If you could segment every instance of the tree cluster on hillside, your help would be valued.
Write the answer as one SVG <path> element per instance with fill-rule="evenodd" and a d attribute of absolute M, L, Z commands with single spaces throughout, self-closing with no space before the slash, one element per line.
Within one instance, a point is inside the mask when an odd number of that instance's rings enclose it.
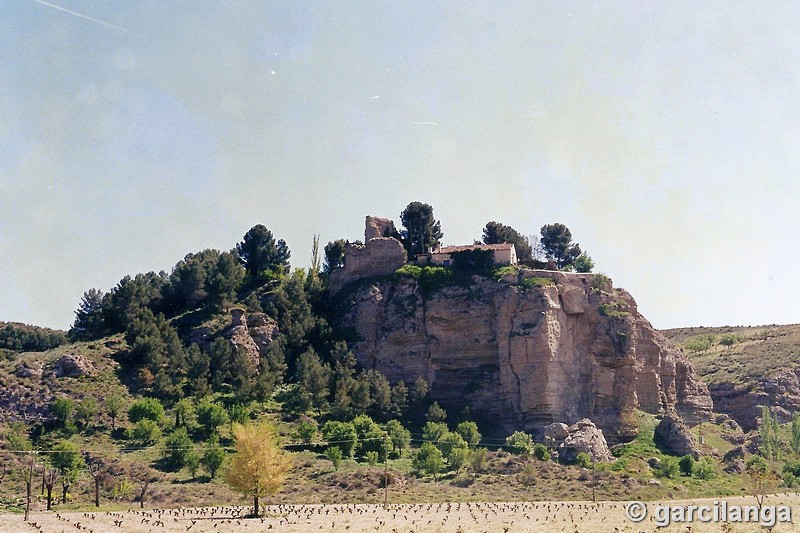
<path fill-rule="evenodd" d="M 224 252 L 210 249 L 188 254 L 174 266 L 170 274 L 150 272 L 125 277 L 107 293 L 93 288 L 83 294 L 70 334 L 72 340 L 88 340 L 125 331 L 144 309 L 148 309 L 155 315 L 162 314 L 168 319 L 199 308 L 214 312 L 222 310 L 239 299 L 239 295 L 272 279 L 279 279 L 288 271 L 290 254 L 287 244 L 281 239 L 275 240 L 270 231 L 261 224 L 250 229 L 232 251 Z"/>
<path fill-rule="evenodd" d="M 0 322 L 0 348 L 15 351 L 44 351 L 55 348 L 68 342 L 68 338 L 65 332 L 58 330 L 18 323 L 14 323 Z"/>

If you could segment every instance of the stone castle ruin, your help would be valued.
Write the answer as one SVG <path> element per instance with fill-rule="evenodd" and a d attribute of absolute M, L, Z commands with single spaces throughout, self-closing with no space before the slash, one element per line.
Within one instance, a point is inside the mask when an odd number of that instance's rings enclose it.
<path fill-rule="evenodd" d="M 345 251 L 344 266 L 332 272 L 330 278 L 330 290 L 333 295 L 347 284 L 357 280 L 369 277 L 390 275 L 405 264 L 407 257 L 404 247 L 397 239 L 383 236 L 394 227 L 393 222 L 388 219 L 370 216 L 366 216 L 365 224 L 364 245 L 348 244 Z"/>

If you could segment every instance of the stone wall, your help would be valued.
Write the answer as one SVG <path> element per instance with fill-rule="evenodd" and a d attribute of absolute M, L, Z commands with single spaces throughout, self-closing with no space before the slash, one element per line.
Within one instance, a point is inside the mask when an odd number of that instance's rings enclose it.
<path fill-rule="evenodd" d="M 367 243 L 372 239 L 385 237 L 386 231 L 394 227 L 393 221 L 389 219 L 371 216 L 367 215 L 365 222 L 365 238 L 364 242 Z"/>
<path fill-rule="evenodd" d="M 345 251 L 344 267 L 332 272 L 330 278 L 330 289 L 332 294 L 336 293 L 347 284 L 362 278 L 390 275 L 406 263 L 406 252 L 401 243 L 393 238 L 381 237 L 371 239 L 364 246 L 348 245 Z"/>

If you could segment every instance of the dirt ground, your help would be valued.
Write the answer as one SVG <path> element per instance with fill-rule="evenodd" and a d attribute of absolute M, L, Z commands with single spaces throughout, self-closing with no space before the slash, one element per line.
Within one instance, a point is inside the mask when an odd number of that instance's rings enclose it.
<path fill-rule="evenodd" d="M 0 514 L 0 532 L 16 533 L 37 530 L 45 533 L 115 533 L 119 532 L 144 533 L 206 533 L 317 532 L 367 532 L 408 533 L 412 532 L 451 533 L 495 532 L 502 533 L 531 532 L 587 533 L 600 532 L 749 532 L 765 530 L 757 523 L 708 524 L 696 520 L 659 527 L 655 509 L 657 505 L 686 506 L 690 504 L 714 506 L 715 499 L 683 501 L 648 502 L 648 516 L 636 524 L 626 517 L 625 502 L 484 502 L 389 505 L 386 509 L 379 505 L 279 505 L 266 507 L 262 518 L 241 518 L 251 509 L 244 507 L 212 507 L 188 509 L 133 509 L 117 512 L 32 512 L 27 525 L 20 514 Z M 773 531 L 800 531 L 800 493 L 769 496 L 764 505 L 787 505 L 791 507 L 793 523 L 778 523 Z M 726 506 L 755 504 L 754 498 L 725 498 Z"/>

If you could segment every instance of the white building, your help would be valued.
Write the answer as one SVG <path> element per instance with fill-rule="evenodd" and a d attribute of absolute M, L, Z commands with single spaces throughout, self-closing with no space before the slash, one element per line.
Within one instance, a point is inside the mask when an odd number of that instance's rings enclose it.
<path fill-rule="evenodd" d="M 452 262 L 451 254 L 458 252 L 476 250 L 493 251 L 493 265 L 513 265 L 517 263 L 517 258 L 515 246 L 511 243 L 502 243 L 498 244 L 480 244 L 457 246 L 448 246 L 435 248 L 428 254 L 421 254 L 417 256 L 417 263 L 422 264 L 431 264 L 439 266 L 450 266 Z"/>

